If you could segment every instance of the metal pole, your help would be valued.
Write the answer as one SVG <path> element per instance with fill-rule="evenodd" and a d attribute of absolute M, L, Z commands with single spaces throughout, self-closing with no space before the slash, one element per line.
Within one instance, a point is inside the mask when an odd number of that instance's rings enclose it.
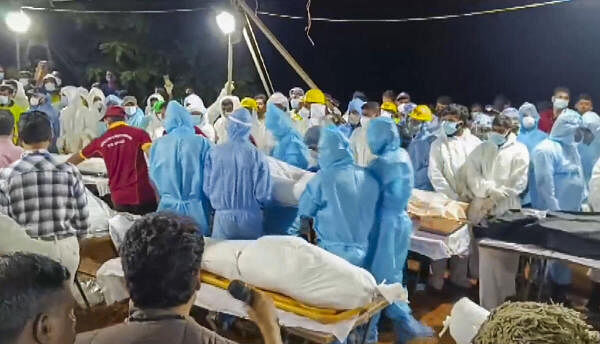
<path fill-rule="evenodd" d="M 231 95 L 232 94 L 231 83 L 232 85 L 232 80 L 233 60 L 233 48 L 231 38 L 231 34 L 228 34 L 228 78 L 227 95 Z"/>
<path fill-rule="evenodd" d="M 21 70 L 21 66 L 20 47 L 20 38 L 18 34 L 15 34 L 16 40 L 16 55 L 17 71 L 19 71 Z"/>
<path fill-rule="evenodd" d="M 277 39 L 274 35 L 261 20 L 257 17 L 252 9 L 246 4 L 244 0 L 233 0 L 233 2 L 239 6 L 258 27 L 265 35 L 273 45 L 290 65 L 298 74 L 309 87 L 314 89 L 318 88 L 314 82 L 285 48 Z"/>
<path fill-rule="evenodd" d="M 245 27 L 242 32 L 247 45 L 253 59 L 254 63 L 259 75 L 266 93 L 270 98 L 271 94 L 271 93 L 266 81 L 263 71 L 257 59 L 256 53 L 252 45 L 248 35 Z"/>
<path fill-rule="evenodd" d="M 252 25 L 247 15 L 244 15 L 250 34 L 249 36 L 251 39 L 252 44 L 255 46 L 258 54 L 258 58 L 261 63 L 262 66 L 268 83 L 270 87 L 271 92 L 274 92 L 274 88 L 267 68 L 264 61 L 260 47 L 257 41 L 253 30 Z"/>

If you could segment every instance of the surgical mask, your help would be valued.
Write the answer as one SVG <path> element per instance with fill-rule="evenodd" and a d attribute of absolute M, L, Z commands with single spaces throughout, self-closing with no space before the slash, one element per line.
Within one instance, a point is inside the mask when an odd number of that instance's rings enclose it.
<path fill-rule="evenodd" d="M 45 89 L 49 92 L 54 92 L 56 90 L 56 86 L 52 83 L 45 83 L 44 88 L 45 86 Z"/>
<path fill-rule="evenodd" d="M 408 132 L 411 137 L 415 137 L 420 131 L 422 127 L 422 122 L 418 122 L 413 120 L 409 120 L 407 124 Z"/>
<path fill-rule="evenodd" d="M 385 110 L 382 110 L 381 113 L 381 117 L 384 117 L 391 118 L 392 116 L 393 115 L 389 112 Z"/>
<path fill-rule="evenodd" d="M 557 110 L 562 110 L 568 107 L 569 101 L 565 99 L 555 98 L 553 101 L 553 108 Z"/>
<path fill-rule="evenodd" d="M 3 80 L 5 76 L 5 73 L 4 72 L 0 72 L 0 80 Z"/>
<path fill-rule="evenodd" d="M 133 115 L 137 112 L 137 107 L 135 106 L 125 106 L 125 111 L 128 115 L 132 116 Z"/>
<path fill-rule="evenodd" d="M 488 134 L 488 141 L 492 142 L 494 144 L 499 147 L 505 144 L 507 140 L 506 136 L 500 134 L 496 132 L 491 132 L 489 133 Z"/>
<path fill-rule="evenodd" d="M 459 128 L 459 123 L 457 122 L 443 121 L 442 123 L 442 127 L 444 131 L 445 134 L 450 137 L 451 136 L 455 135 Z"/>
<path fill-rule="evenodd" d="M 10 101 L 8 96 L 2 95 L 0 95 L 0 104 L 5 105 L 9 104 Z"/>
<path fill-rule="evenodd" d="M 300 99 L 294 98 L 290 100 L 291 108 L 297 110 L 300 106 Z"/>
<path fill-rule="evenodd" d="M 324 118 L 326 113 L 326 106 L 323 104 L 311 104 L 310 107 L 310 112 L 311 118 L 320 119 Z"/>
<path fill-rule="evenodd" d="M 310 115 L 310 110 L 304 107 L 300 109 L 298 113 L 303 119 L 307 119 Z"/>
<path fill-rule="evenodd" d="M 535 120 L 533 117 L 527 116 L 528 117 L 524 117 L 522 121 L 523 125 L 524 128 L 530 130 L 528 129 L 532 129 L 535 125 Z"/>
<path fill-rule="evenodd" d="M 223 112 L 223 116 L 225 117 L 229 117 L 233 112 L 234 111 L 225 111 L 227 112 Z"/>
<path fill-rule="evenodd" d="M 38 106 L 40 101 L 40 99 L 36 97 L 31 97 L 30 100 L 30 105 L 34 107 Z"/>
<path fill-rule="evenodd" d="M 21 78 L 20 80 L 19 78 L 19 82 L 24 86 L 30 85 L 29 84 L 29 79 L 24 78 Z"/>
<path fill-rule="evenodd" d="M 106 81 L 110 83 L 111 81 L 111 77 L 108 77 L 107 75 L 106 80 Z"/>
<path fill-rule="evenodd" d="M 370 117 L 362 116 L 360 120 L 360 122 L 362 127 L 366 127 L 370 121 L 371 119 Z"/>
<path fill-rule="evenodd" d="M 359 115 L 355 113 L 350 113 L 348 117 L 348 121 L 351 125 L 355 126 L 359 124 L 360 122 L 360 115 Z"/>

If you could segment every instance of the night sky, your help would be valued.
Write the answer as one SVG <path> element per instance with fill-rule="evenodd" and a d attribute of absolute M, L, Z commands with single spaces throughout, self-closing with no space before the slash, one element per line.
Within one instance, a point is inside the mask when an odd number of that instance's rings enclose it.
<path fill-rule="evenodd" d="M 525 100 L 535 101 L 548 100 L 555 85 L 568 86 L 574 95 L 586 91 L 600 102 L 600 0 L 574 0 L 565 4 L 500 14 L 436 21 L 405 23 L 333 23 L 313 22 L 311 34 L 316 46 L 311 46 L 304 32 L 305 21 L 260 16 L 322 89 L 332 94 L 345 104 L 354 90 L 362 90 L 378 101 L 383 90 L 408 91 L 417 102 L 432 102 L 441 94 L 452 95 L 456 101 L 467 105 L 473 102 L 490 103 L 496 93 L 505 93 L 516 105 Z M 381 0 L 374 1 L 332 0 L 313 0 L 311 13 L 316 17 L 351 18 L 401 18 L 451 14 L 519 5 L 538 2 L 534 0 Z M 156 22 L 165 39 L 176 38 L 189 45 L 202 44 L 224 62 L 213 68 L 222 68 L 225 79 L 226 53 L 223 37 L 214 27 L 214 11 L 209 10 L 190 14 L 156 15 Z M 264 37 L 259 33 L 258 38 L 276 89 L 286 91 L 294 86 L 306 87 Z M 260 10 L 302 16 L 306 15 L 304 0 L 269 1 L 259 0 Z M 14 42 L 5 31 L 0 33 L 0 64 L 14 64 Z M 51 30 L 51 45 L 69 44 L 61 39 L 69 35 L 83 35 L 67 31 L 69 27 Z M 236 45 L 236 64 L 252 64 L 244 42 Z M 188 0 L 180 5 L 204 4 Z M 90 39 L 94 33 L 85 33 L 84 39 Z M 179 1 L 168 1 L 172 8 Z M 248 4 L 254 7 L 254 0 L 247 0 Z"/>

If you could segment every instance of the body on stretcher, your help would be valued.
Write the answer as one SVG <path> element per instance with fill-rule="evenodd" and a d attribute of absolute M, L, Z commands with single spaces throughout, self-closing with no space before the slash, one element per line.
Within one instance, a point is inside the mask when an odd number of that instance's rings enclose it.
<path fill-rule="evenodd" d="M 388 301 L 382 297 L 375 298 L 370 304 L 355 310 L 338 310 L 319 308 L 303 304 L 287 296 L 259 289 L 267 293 L 274 299 L 280 324 L 292 333 L 315 342 L 324 343 L 329 343 L 335 340 L 344 341 L 350 332 L 357 327 L 368 322 L 370 318 L 389 305 Z M 244 304 L 230 296 L 227 290 L 230 281 L 224 278 L 202 270 L 201 275 L 202 286 L 196 295 L 195 305 L 213 312 L 227 314 L 243 318 L 248 318 Z M 107 304 L 110 304 L 128 299 L 129 295 L 125 285 L 124 276 L 119 257 L 106 262 L 97 272 L 97 282 L 102 288 Z"/>

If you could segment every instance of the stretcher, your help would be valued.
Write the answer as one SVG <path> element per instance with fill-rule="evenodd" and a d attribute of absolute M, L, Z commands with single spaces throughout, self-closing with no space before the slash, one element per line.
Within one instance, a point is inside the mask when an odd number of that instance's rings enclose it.
<path fill-rule="evenodd" d="M 289 333 L 317 343 L 329 343 L 335 340 L 344 341 L 352 330 L 369 322 L 371 318 L 390 304 L 382 297 L 378 297 L 365 307 L 355 310 L 348 310 L 340 311 L 328 309 L 322 309 L 304 305 L 284 295 L 264 291 L 273 297 L 280 325 L 286 329 Z M 202 285 L 196 296 L 194 305 L 213 312 L 231 315 L 241 318 L 248 318 L 246 307 L 243 303 L 233 298 L 226 289 L 229 284 L 228 280 L 210 273 L 202 272 L 201 277 Z M 97 282 L 101 286 L 108 305 L 130 298 L 125 285 L 123 273 L 119 259 L 113 259 L 106 262 L 97 272 Z"/>

